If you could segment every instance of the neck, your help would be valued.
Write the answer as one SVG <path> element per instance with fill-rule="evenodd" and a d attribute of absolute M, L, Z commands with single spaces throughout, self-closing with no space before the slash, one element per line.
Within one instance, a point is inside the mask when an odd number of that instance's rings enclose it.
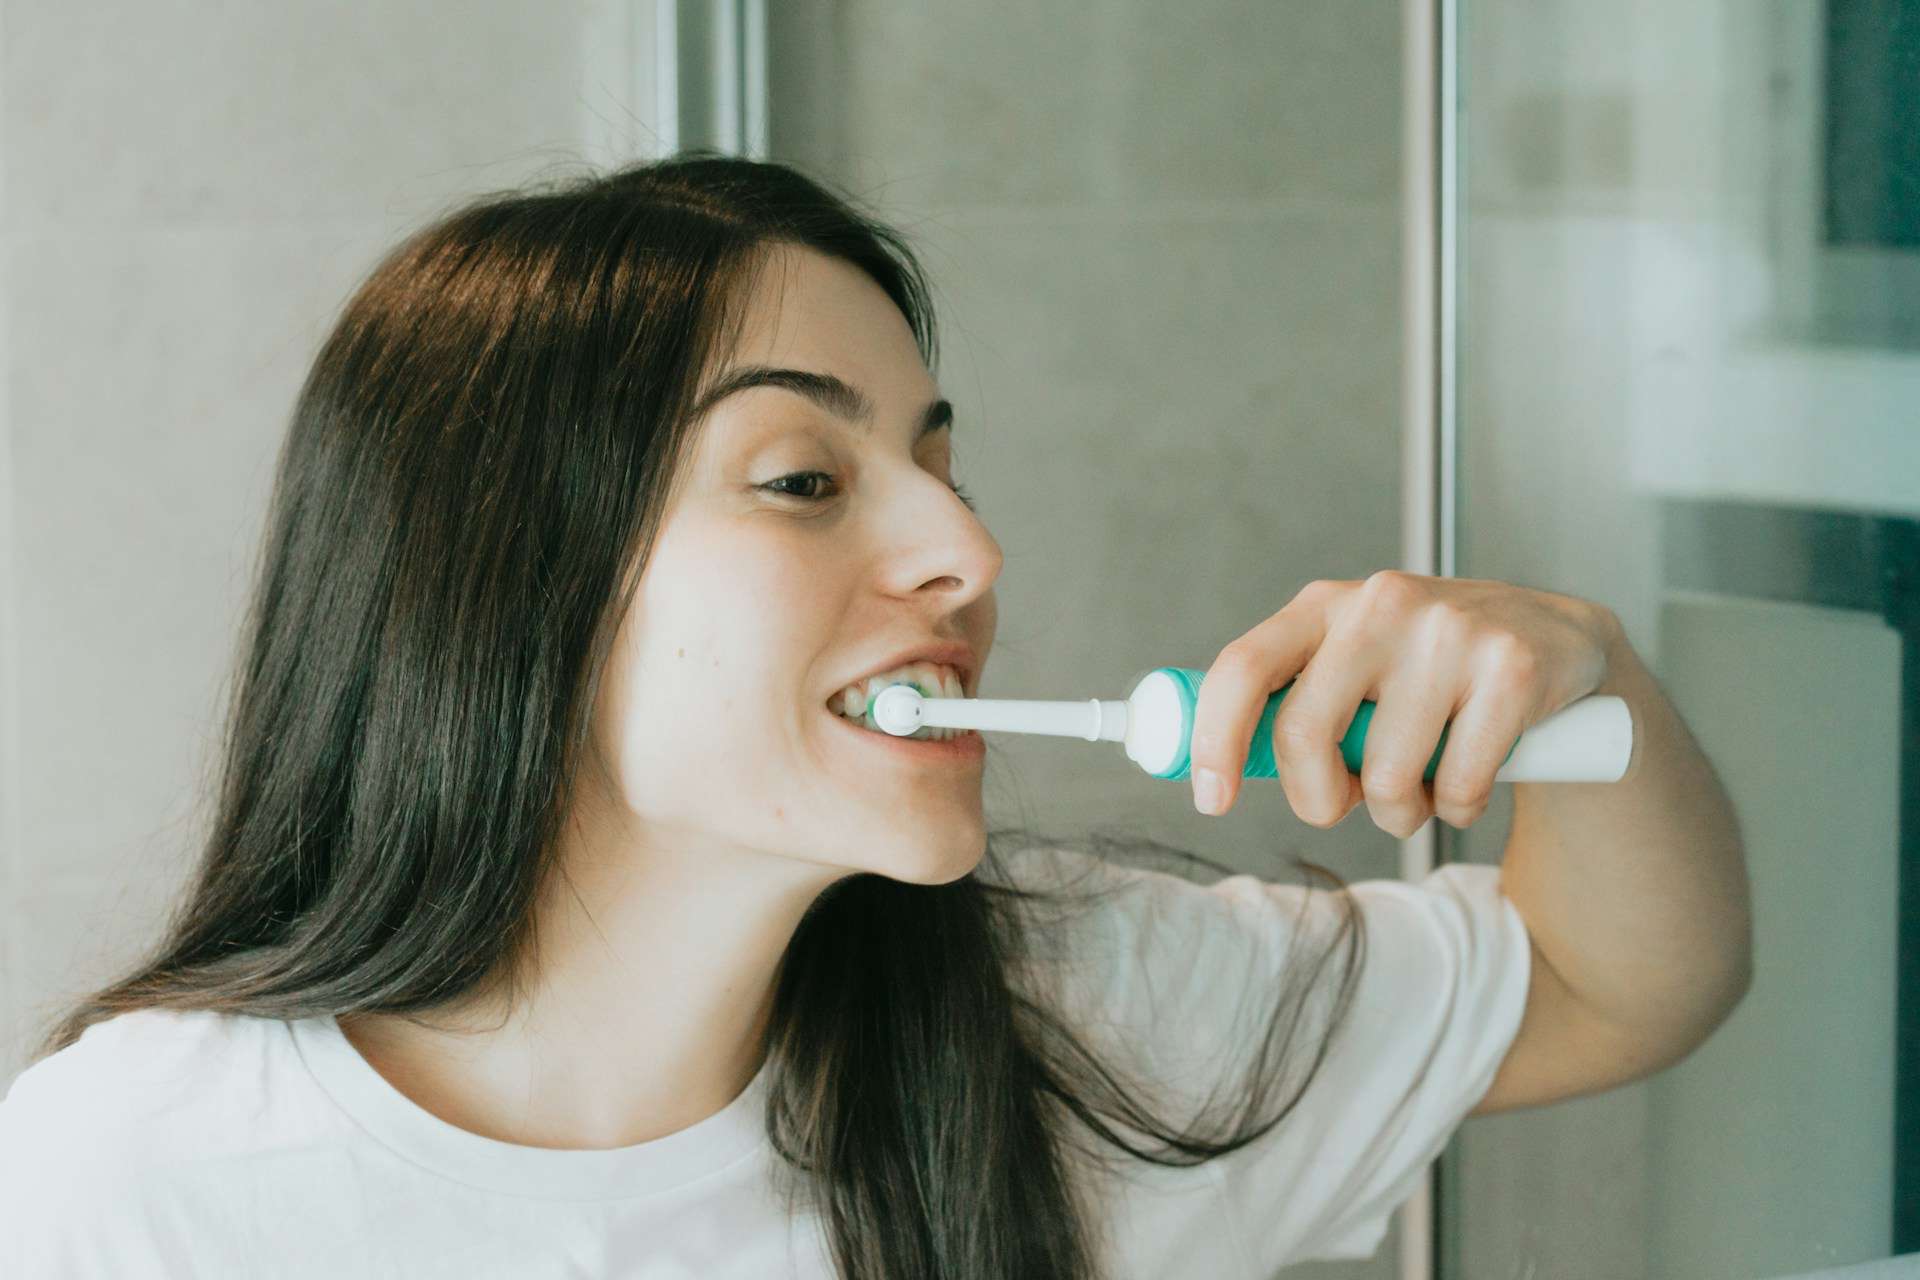
<path fill-rule="evenodd" d="M 385 1014 L 343 1015 L 339 1020 L 351 1043 L 398 1091 L 448 1123 L 497 1140 L 537 1147 L 598 1149 L 632 1145 L 676 1133 L 718 1112 L 742 1093 L 762 1064 L 779 963 L 807 907 L 844 870 L 743 850 L 670 854 L 585 842 L 567 851 L 537 912 L 537 958 L 516 1008 L 478 999 L 442 1006 L 416 1022 Z"/>

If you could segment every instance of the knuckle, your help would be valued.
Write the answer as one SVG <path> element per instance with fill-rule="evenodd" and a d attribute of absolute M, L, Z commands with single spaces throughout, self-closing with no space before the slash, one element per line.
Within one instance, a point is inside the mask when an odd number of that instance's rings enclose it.
<path fill-rule="evenodd" d="M 1338 591 L 1340 584 L 1333 580 L 1323 579 L 1316 579 L 1309 582 L 1296 593 L 1294 599 L 1298 601 L 1311 603 L 1316 602 Z"/>
<path fill-rule="evenodd" d="M 1369 772 L 1363 771 L 1363 787 L 1367 794 L 1389 805 L 1400 806 L 1413 801 L 1417 794 L 1410 771 L 1397 765 L 1386 765 Z"/>
<path fill-rule="evenodd" d="M 1418 612 L 1418 604 L 1412 598 L 1408 589 L 1390 585 L 1375 588 L 1371 579 L 1353 598 L 1348 616 L 1363 626 L 1376 630 L 1398 630 L 1406 627 L 1411 616 Z"/>
<path fill-rule="evenodd" d="M 1484 807 L 1490 797 L 1490 787 L 1476 786 L 1464 781 L 1447 780 L 1437 783 L 1435 791 L 1436 806 L 1456 814 L 1474 813 Z"/>
<path fill-rule="evenodd" d="M 1276 722 L 1273 736 L 1275 753 L 1283 760 L 1298 761 L 1311 757 L 1321 744 L 1322 736 L 1317 727 L 1303 722 L 1298 719 L 1281 716 Z"/>
<path fill-rule="evenodd" d="M 1464 737 L 1459 742 L 1463 764 L 1470 767 L 1467 773 L 1484 770 L 1478 783 L 1471 776 L 1452 783 L 1453 794 L 1465 794 L 1470 801 L 1476 793 L 1483 798 L 1494 792 L 1494 777 L 1519 731 L 1515 729 L 1509 733 L 1491 725 L 1482 725 Z M 1477 785 L 1479 791 L 1468 791 Z"/>
<path fill-rule="evenodd" d="M 1530 644 L 1511 631 L 1495 630 L 1486 635 L 1483 642 L 1498 670 L 1532 674 L 1538 667 L 1538 657 Z"/>
<path fill-rule="evenodd" d="M 1363 592 L 1373 608 L 1404 609 L 1412 607 L 1421 597 L 1422 592 L 1419 577 L 1398 569 L 1384 569 L 1370 574 L 1364 581 Z"/>
<path fill-rule="evenodd" d="M 1236 673 L 1250 671 L 1256 668 L 1260 660 L 1253 643 L 1242 636 L 1230 642 L 1221 649 L 1214 663 L 1215 671 L 1230 670 Z"/>
<path fill-rule="evenodd" d="M 1454 601 L 1442 600 L 1434 603 L 1427 609 L 1426 620 L 1434 643 L 1464 652 L 1473 635 L 1474 621 L 1470 612 Z"/>

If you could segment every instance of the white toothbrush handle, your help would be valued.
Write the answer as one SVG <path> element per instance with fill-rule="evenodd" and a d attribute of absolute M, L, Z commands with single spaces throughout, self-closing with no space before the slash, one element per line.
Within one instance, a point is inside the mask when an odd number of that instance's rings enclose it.
<path fill-rule="evenodd" d="M 1090 741 L 1123 739 L 1126 720 L 1126 702 L 1094 700 L 1072 701 L 999 699 L 954 699 L 921 697 L 918 724 L 933 727 L 949 727 L 1073 737 Z"/>
<path fill-rule="evenodd" d="M 1626 702 L 1617 696 L 1592 695 L 1571 704 L 1525 731 L 1495 776 L 1495 781 L 1617 781 L 1626 771 L 1632 752 L 1633 727 Z M 1092 741 L 1127 741 L 1129 701 L 1091 699 L 1080 701 L 926 698 L 904 688 L 896 695 L 901 733 L 921 725 L 1071 737 Z M 1151 696 L 1157 687 L 1145 681 L 1135 695 L 1136 736 L 1129 753 L 1150 772 L 1158 772 L 1186 750 L 1180 727 L 1185 719 L 1174 703 L 1159 707 Z"/>
<path fill-rule="evenodd" d="M 1631 760 L 1633 732 L 1630 711 L 1624 699 L 1613 695 L 1589 695 L 1550 715 L 1523 732 L 1508 759 L 1494 775 L 1495 781 L 1568 782 L 1614 782 L 1623 777 Z"/>

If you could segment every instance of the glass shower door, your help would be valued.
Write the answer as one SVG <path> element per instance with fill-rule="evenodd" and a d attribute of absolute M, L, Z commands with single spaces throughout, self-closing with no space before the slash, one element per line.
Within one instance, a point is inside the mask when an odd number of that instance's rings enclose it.
<path fill-rule="evenodd" d="M 1757 978 L 1734 1016 L 1684 1062 L 1648 1080 L 1587 1099 L 1470 1122 L 1441 1163 L 1438 1268 L 1443 1277 L 1730 1280 L 1793 1275 L 1920 1251 L 1920 0 L 1463 0 L 1458 9 L 1457 398 L 1455 573 L 1580 595 L 1612 608 L 1713 761 L 1739 811 L 1753 886 Z M 1511 812 L 1506 787 L 1478 825 L 1441 834 L 1443 857 L 1498 861 Z"/>

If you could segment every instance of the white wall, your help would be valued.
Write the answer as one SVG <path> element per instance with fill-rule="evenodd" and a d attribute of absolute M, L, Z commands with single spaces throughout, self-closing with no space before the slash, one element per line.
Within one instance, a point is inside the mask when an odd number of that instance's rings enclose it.
<path fill-rule="evenodd" d="M 0 504 L 0 673 L 0 1081 L 24 1066 L 25 1041 L 67 998 L 111 977 L 152 934 L 196 851 L 225 676 L 278 447 L 298 384 L 337 310 L 378 255 L 453 199 L 577 163 L 652 154 L 649 4 L 504 1 L 402 5 L 312 0 L 233 6 L 201 0 L 109 5 L 7 0 L 0 4 L 0 360 Z"/>

